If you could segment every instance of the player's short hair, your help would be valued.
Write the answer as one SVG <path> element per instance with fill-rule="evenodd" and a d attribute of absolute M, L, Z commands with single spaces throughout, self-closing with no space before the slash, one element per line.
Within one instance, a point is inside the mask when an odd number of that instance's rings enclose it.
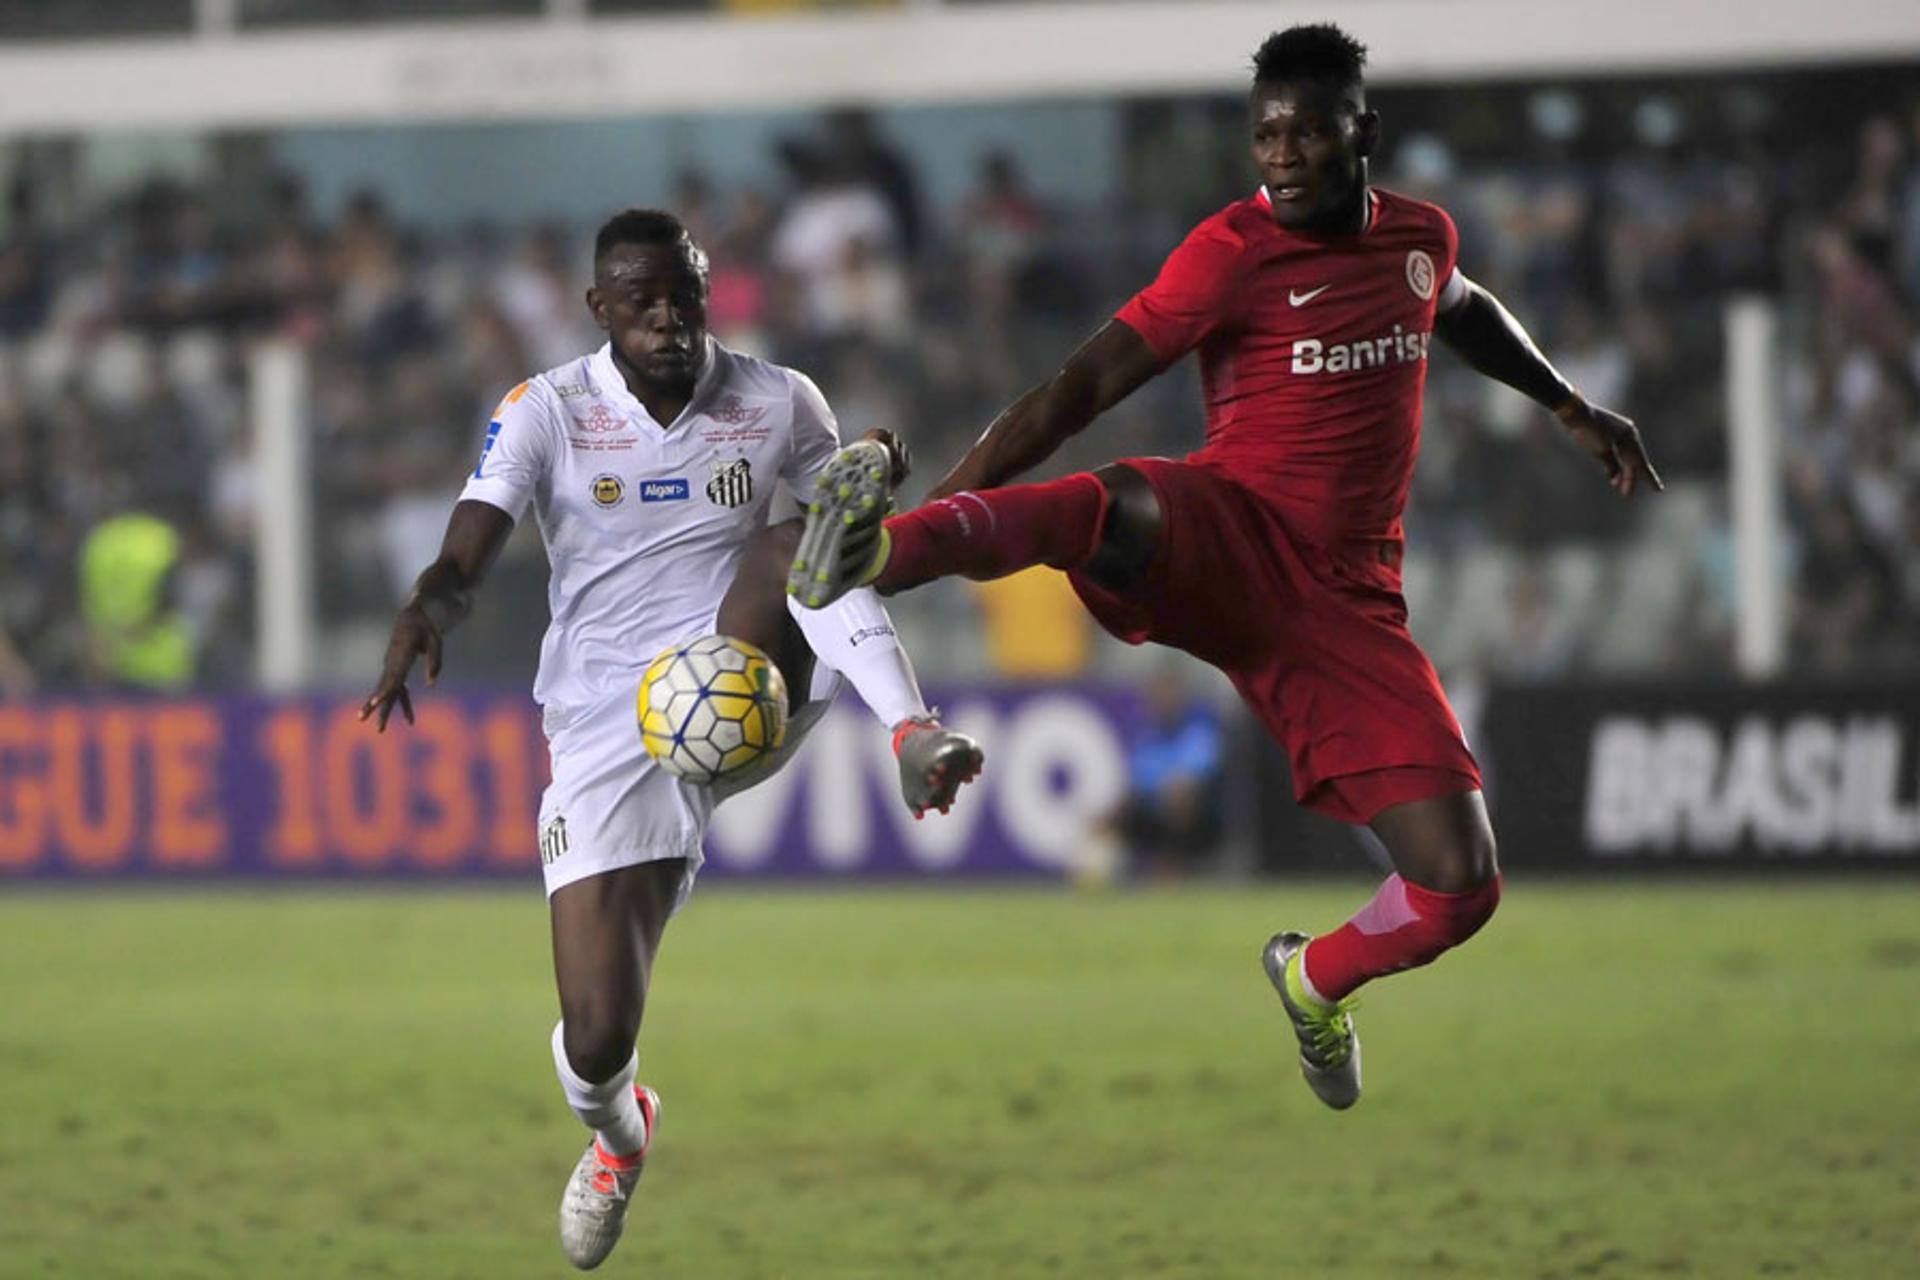
<path fill-rule="evenodd" d="M 1269 84 L 1292 80 L 1317 80 L 1358 87 L 1363 85 L 1367 51 L 1364 45 L 1331 22 L 1296 26 L 1271 34 L 1253 56 L 1254 83 Z"/>
<path fill-rule="evenodd" d="M 655 246 L 681 246 L 697 271 L 704 276 L 707 269 L 707 257 L 678 217 L 668 211 L 644 208 L 630 208 L 614 215 L 601 226 L 595 238 L 594 261 L 596 269 L 612 250 L 623 245 Z"/>

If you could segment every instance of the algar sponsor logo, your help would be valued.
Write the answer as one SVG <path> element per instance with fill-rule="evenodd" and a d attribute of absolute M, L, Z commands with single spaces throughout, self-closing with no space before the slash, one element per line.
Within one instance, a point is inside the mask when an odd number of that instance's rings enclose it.
<path fill-rule="evenodd" d="M 1375 367 L 1422 361 L 1428 357 L 1432 339 L 1431 331 L 1406 332 L 1401 325 L 1395 325 L 1391 333 L 1349 343 L 1329 343 L 1317 338 L 1296 339 L 1292 349 L 1291 372 L 1298 374 L 1339 373 Z"/>
<path fill-rule="evenodd" d="M 639 487 L 640 498 L 643 503 L 687 500 L 690 496 L 690 485 L 688 479 L 681 477 L 677 478 L 643 480 Z"/>

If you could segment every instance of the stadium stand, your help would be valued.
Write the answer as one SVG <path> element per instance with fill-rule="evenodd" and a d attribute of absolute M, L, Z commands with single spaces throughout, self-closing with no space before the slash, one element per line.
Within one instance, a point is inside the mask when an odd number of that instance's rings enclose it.
<path fill-rule="evenodd" d="M 1711 672 L 1727 665 L 1732 587 L 1726 507 L 1721 311 L 1729 296 L 1756 290 L 1788 301 L 1787 419 L 1794 670 L 1910 669 L 1920 652 L 1920 339 L 1920 111 L 1864 73 L 1806 71 L 1555 87 L 1491 86 L 1466 98 L 1423 87 L 1381 91 L 1391 141 L 1378 180 L 1444 201 L 1461 223 L 1464 267 L 1511 301 L 1582 386 L 1638 417 L 1671 486 L 1661 502 L 1617 506 L 1537 416 L 1440 357 L 1433 362 L 1409 574 L 1416 629 L 1444 670 L 1525 679 L 1591 672 Z M 193 180 L 136 181 L 84 205 L 60 181 L 83 162 L 74 144 L 15 141 L 0 237 L 0 553 L 16 568 L 0 587 L 0 619 L 29 683 L 60 687 L 90 680 L 76 595 L 77 549 L 101 520 L 137 508 L 180 529 L 179 598 L 198 638 L 200 683 L 244 682 L 249 664 L 251 477 L 243 379 L 246 345 L 260 333 L 297 337 L 312 355 L 322 600 L 343 677 L 361 671 L 411 570 L 427 558 L 494 399 L 520 378 L 587 346 L 582 235 L 606 210 L 581 208 L 570 223 L 411 225 L 392 213 L 392 192 L 367 191 L 331 209 L 309 202 L 300 175 L 261 161 L 257 139 L 220 144 L 255 161 Z M 909 432 L 926 485 L 1002 405 L 1146 278 L 1184 227 L 1247 187 L 1231 99 L 1116 103 L 1126 137 L 1124 189 L 1069 201 L 1040 195 L 1012 155 L 931 156 L 902 149 L 875 120 L 847 113 L 799 123 L 748 186 L 689 169 L 674 189 L 642 194 L 685 215 L 714 251 L 713 326 L 724 339 L 815 371 L 851 433 L 886 423 Z M 1184 373 L 1169 391 L 1137 397 L 1060 465 L 1138 451 L 1178 453 L 1198 440 L 1198 409 Z M 979 670 L 980 602 L 960 590 L 937 596 L 914 624 L 929 670 Z M 522 672 L 539 622 L 503 612 L 462 639 L 462 674 L 485 677 Z M 917 180 L 935 164 L 971 164 L 977 176 L 967 198 L 935 210 Z M 525 538 L 504 570 L 538 580 L 537 548 Z"/>

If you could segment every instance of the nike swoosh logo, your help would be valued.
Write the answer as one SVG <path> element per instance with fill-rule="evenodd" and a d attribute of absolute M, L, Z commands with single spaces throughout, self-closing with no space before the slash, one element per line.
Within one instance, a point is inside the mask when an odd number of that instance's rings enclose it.
<path fill-rule="evenodd" d="M 1328 284 L 1304 293 L 1289 290 L 1288 298 L 1291 305 L 1298 307 L 1310 302 L 1332 286 Z"/>

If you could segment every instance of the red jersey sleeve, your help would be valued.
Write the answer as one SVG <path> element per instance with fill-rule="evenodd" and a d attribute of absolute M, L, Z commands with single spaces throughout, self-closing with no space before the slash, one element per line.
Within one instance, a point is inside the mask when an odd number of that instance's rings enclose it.
<path fill-rule="evenodd" d="M 1246 244 L 1240 236 L 1215 219 L 1198 226 L 1166 260 L 1155 282 L 1139 293 L 1118 312 L 1116 318 L 1140 334 L 1161 360 L 1169 363 L 1194 348 L 1230 320 L 1243 273 L 1239 269 Z"/>
<path fill-rule="evenodd" d="M 1455 223 L 1445 210 L 1431 206 L 1436 220 L 1441 242 L 1439 258 L 1436 265 L 1436 278 L 1439 290 L 1436 299 L 1436 314 L 1445 314 L 1466 301 L 1466 285 L 1458 270 L 1459 239 Z"/>
<path fill-rule="evenodd" d="M 1436 205 L 1434 209 L 1438 216 L 1444 247 L 1444 259 L 1439 265 L 1438 279 L 1444 283 L 1457 268 L 1459 251 L 1459 237 L 1455 222 L 1445 210 Z"/>

